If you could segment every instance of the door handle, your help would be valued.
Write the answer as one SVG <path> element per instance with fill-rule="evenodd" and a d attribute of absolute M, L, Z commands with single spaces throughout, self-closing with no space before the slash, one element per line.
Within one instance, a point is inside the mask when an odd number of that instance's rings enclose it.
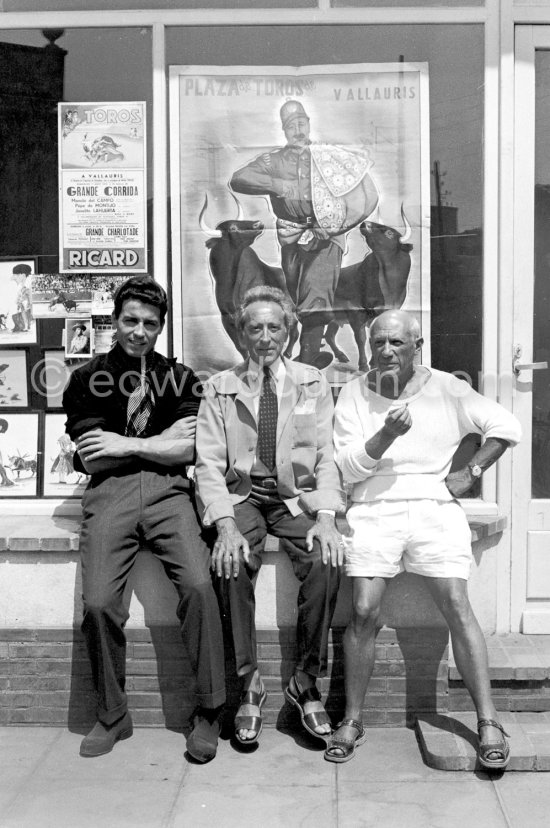
<path fill-rule="evenodd" d="M 540 362 L 520 364 L 515 364 L 514 370 L 516 374 L 523 370 L 543 370 L 548 368 L 548 362 Z"/>
<path fill-rule="evenodd" d="M 522 345 L 515 345 L 513 351 L 513 371 L 517 376 L 523 370 L 543 370 L 548 369 L 548 362 L 546 361 L 527 363 L 519 363 L 522 353 Z"/>

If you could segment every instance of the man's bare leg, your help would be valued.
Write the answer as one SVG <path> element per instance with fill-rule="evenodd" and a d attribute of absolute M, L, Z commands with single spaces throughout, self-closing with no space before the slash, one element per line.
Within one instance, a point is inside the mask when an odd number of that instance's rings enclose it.
<path fill-rule="evenodd" d="M 362 721 L 362 707 L 375 662 L 375 643 L 380 605 L 387 583 L 385 579 L 377 577 L 372 578 L 354 577 L 352 581 L 352 616 L 344 635 L 344 665 L 346 704 L 344 718 Z M 348 726 L 342 726 L 336 730 L 334 736 L 345 741 L 354 742 L 358 731 Z M 333 751 L 337 754 L 343 754 L 341 750 L 335 747 Z"/>
<path fill-rule="evenodd" d="M 486 642 L 469 600 L 466 580 L 459 578 L 426 578 L 425 582 L 449 627 L 455 661 L 458 669 L 475 705 L 478 719 L 490 719 L 499 720 L 492 698 L 488 662 Z M 480 737 L 482 742 L 503 740 L 502 733 L 494 727 L 482 727 Z"/>

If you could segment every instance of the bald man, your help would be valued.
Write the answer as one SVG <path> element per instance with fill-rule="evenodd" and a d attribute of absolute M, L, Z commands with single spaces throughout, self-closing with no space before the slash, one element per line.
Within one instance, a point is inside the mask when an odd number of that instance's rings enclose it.
<path fill-rule="evenodd" d="M 347 762 L 366 738 L 361 718 L 364 699 L 374 665 L 374 648 L 381 600 L 389 580 L 404 570 L 421 575 L 448 625 L 457 666 L 474 702 L 478 717 L 479 744 L 478 755 L 482 768 L 501 771 L 509 762 L 510 750 L 492 700 L 485 640 L 468 599 L 467 584 L 472 557 L 470 528 L 457 498 L 462 497 L 503 452 L 521 438 L 517 419 L 498 404 L 479 395 L 467 383 L 450 374 L 416 364 L 423 342 L 417 320 L 405 311 L 389 311 L 379 315 L 370 328 L 371 371 L 345 385 L 338 400 L 335 417 L 336 459 L 346 481 L 353 483 L 352 505 L 347 514 L 351 532 L 346 541 L 346 572 L 352 579 L 352 616 L 344 638 L 346 713 L 324 754 L 327 761 Z M 471 432 L 482 435 L 483 443 L 465 467 L 450 474 L 452 458 L 462 438 Z"/>

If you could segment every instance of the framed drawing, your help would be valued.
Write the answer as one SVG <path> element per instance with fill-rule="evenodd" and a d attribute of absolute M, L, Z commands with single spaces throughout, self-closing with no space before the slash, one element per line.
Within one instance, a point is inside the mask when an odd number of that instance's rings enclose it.
<path fill-rule="evenodd" d="M 46 350 L 43 354 L 43 360 L 33 368 L 33 380 L 41 395 L 46 397 L 47 408 L 61 408 L 63 392 L 69 380 L 71 373 L 81 364 L 78 360 L 66 361 L 64 351 L 54 350 Z"/>
<path fill-rule="evenodd" d="M 31 344 L 36 342 L 36 324 L 32 311 L 32 280 L 35 269 L 35 259 L 0 259 L 0 345 L 10 345 Z"/>
<path fill-rule="evenodd" d="M 74 471 L 73 459 L 75 447 L 70 438 L 65 432 L 65 414 L 45 414 L 44 464 L 44 496 L 67 496 L 80 497 L 88 481 L 87 475 Z"/>
<path fill-rule="evenodd" d="M 426 63 L 379 64 L 273 67 L 170 66 L 171 182 L 174 309 L 174 343 L 181 346 L 186 364 L 208 372 L 225 369 L 244 356 L 232 318 L 246 288 L 267 284 L 287 291 L 296 306 L 299 322 L 296 340 L 287 346 L 290 356 L 326 369 L 329 381 L 338 383 L 367 368 L 369 355 L 365 348 L 365 332 L 372 319 L 386 308 L 402 307 L 418 315 L 425 343 L 422 359 L 429 363 L 430 285 L 429 227 L 430 203 L 428 68 Z"/>
<path fill-rule="evenodd" d="M 28 403 L 27 374 L 27 350 L 0 349 L 0 408 L 21 407 L 26 407 Z"/>
<path fill-rule="evenodd" d="M 38 457 L 38 414 L 11 414 L 6 411 L 0 411 L 0 497 L 11 496 L 20 497 L 37 496 Z"/>

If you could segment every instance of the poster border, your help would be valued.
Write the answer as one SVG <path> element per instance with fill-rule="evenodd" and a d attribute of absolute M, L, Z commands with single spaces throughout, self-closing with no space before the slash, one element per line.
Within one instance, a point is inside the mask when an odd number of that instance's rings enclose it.
<path fill-rule="evenodd" d="M 420 144 L 419 151 L 420 177 L 421 236 L 420 253 L 422 266 L 420 273 L 420 309 L 417 315 L 424 343 L 419 362 L 431 366 L 431 264 L 430 155 L 429 76 L 429 66 L 427 61 L 390 61 L 357 64 L 319 64 L 303 66 L 273 65 L 252 66 L 242 65 L 232 66 L 185 64 L 169 65 L 169 145 L 172 267 L 171 272 L 172 294 L 172 328 L 174 353 L 180 360 L 185 361 L 184 344 L 184 297 L 182 273 L 183 247 L 181 220 L 182 211 L 180 126 L 183 113 L 181 105 L 180 87 L 182 78 L 192 74 L 210 75 L 230 74 L 263 75 L 270 73 L 281 75 L 287 74 L 297 77 L 303 76 L 368 72 L 413 72 L 417 74 L 420 92 L 419 113 Z M 348 380 L 334 384 L 341 385 Z"/>

